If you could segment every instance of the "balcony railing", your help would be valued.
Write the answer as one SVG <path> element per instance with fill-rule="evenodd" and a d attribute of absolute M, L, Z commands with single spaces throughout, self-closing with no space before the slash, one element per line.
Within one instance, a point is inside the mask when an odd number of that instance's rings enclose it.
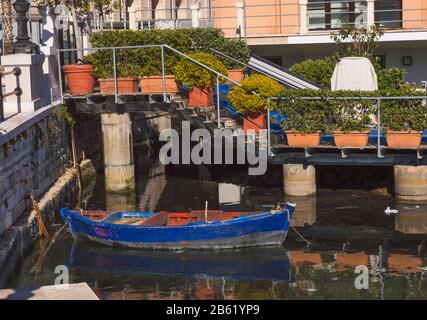
<path fill-rule="evenodd" d="M 403 2 L 399 0 L 376 1 L 364 0 L 290 0 L 279 3 L 257 3 L 253 0 L 247 0 L 245 5 L 238 1 L 230 6 L 227 1 L 217 0 L 212 7 L 200 6 L 164 8 L 158 9 L 144 9 L 128 12 L 123 21 L 115 22 L 106 18 L 106 23 L 115 23 L 128 26 L 132 29 L 177 28 L 213 26 L 223 29 L 228 37 L 252 37 L 286 35 L 299 35 L 336 29 L 348 24 L 364 27 L 375 24 L 387 29 L 410 30 L 427 30 L 427 7 L 415 6 L 412 1 Z"/>

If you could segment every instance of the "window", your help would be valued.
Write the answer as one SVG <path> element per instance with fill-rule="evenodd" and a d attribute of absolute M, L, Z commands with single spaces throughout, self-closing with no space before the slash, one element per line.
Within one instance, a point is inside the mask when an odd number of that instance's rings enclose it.
<path fill-rule="evenodd" d="M 402 25 L 402 0 L 376 0 L 375 3 L 375 18 L 376 24 L 384 28 L 400 28 Z"/>
<path fill-rule="evenodd" d="M 347 24 L 352 24 L 358 26 L 365 26 L 367 21 L 367 1 L 354 1 L 332 0 L 323 1 L 319 0 L 309 0 L 307 9 L 308 11 L 308 16 L 309 30 L 321 30 L 338 29 Z"/>

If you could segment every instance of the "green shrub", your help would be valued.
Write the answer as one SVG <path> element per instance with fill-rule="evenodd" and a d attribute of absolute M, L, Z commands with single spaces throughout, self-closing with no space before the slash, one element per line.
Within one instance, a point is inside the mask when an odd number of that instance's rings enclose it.
<path fill-rule="evenodd" d="M 189 53 L 199 51 L 210 53 L 210 48 L 216 49 L 244 62 L 249 61 L 249 50 L 244 41 L 225 38 L 223 33 L 220 29 L 210 28 L 193 28 L 191 29 L 158 29 L 134 31 L 135 30 L 107 31 L 100 33 L 93 33 L 90 37 L 91 46 L 95 48 L 126 46 L 157 45 L 166 44 L 184 53 Z M 130 73 L 134 76 L 140 76 L 161 75 L 161 52 L 160 48 L 142 48 L 138 49 L 120 49 L 116 52 L 119 77 Z M 84 60 L 95 65 L 95 73 L 98 77 L 105 78 L 113 76 L 113 62 L 111 50 L 98 50 Z M 172 74 L 177 63 L 181 58 L 179 55 L 167 49 L 164 50 L 165 62 L 165 70 L 167 74 Z M 220 58 L 225 64 L 227 68 L 237 68 L 236 64 L 228 59 Z"/>
<path fill-rule="evenodd" d="M 376 97 L 398 97 L 403 95 L 412 96 L 423 95 L 423 93 L 417 92 L 407 87 L 396 90 L 381 90 L 372 92 L 352 91 L 308 90 L 286 90 L 280 95 L 281 99 L 276 108 L 287 117 L 287 122 L 283 123 L 284 130 L 296 130 L 301 132 L 312 133 L 318 131 L 340 130 L 345 132 L 354 131 L 363 131 L 369 129 L 372 117 L 377 111 Z M 382 127 L 396 131 L 407 131 L 412 130 L 421 131 L 427 128 L 427 104 L 420 100 L 381 100 L 381 118 Z M 358 97 L 366 97 L 363 99 L 358 99 Z M 369 97 L 373 99 L 365 99 Z"/>
<path fill-rule="evenodd" d="M 312 81 L 320 85 L 324 89 L 330 89 L 331 84 L 331 80 L 336 64 L 339 60 L 336 56 L 331 56 L 323 59 L 311 60 L 307 60 L 294 64 L 289 70 L 304 78 Z M 379 90 L 385 90 L 398 89 L 405 82 L 406 72 L 404 69 L 396 68 L 382 68 L 375 59 L 372 62 L 377 74 Z"/>
<path fill-rule="evenodd" d="M 259 113 L 267 110 L 268 106 L 268 98 L 272 97 L 276 97 L 285 89 L 278 82 L 264 75 L 255 74 L 241 81 L 241 86 L 234 86 L 230 91 L 227 97 L 234 108 L 241 113 Z M 271 101 L 270 107 L 272 108 L 277 104 L 273 101 Z"/>
<path fill-rule="evenodd" d="M 245 41 L 238 39 L 233 39 L 225 38 L 223 31 L 221 29 L 213 28 L 192 28 L 188 29 L 183 29 L 183 31 L 191 40 L 191 50 L 212 53 L 211 48 L 224 53 L 233 58 L 246 64 L 249 61 L 250 53 L 249 49 Z M 217 55 L 217 58 L 222 61 L 225 66 L 229 69 L 241 69 L 243 66 L 235 62 L 220 55 Z"/>
<path fill-rule="evenodd" d="M 280 101 L 277 106 L 277 109 L 286 116 L 286 121 L 282 122 L 283 129 L 287 131 L 296 131 L 304 133 L 313 133 L 326 131 L 328 128 L 329 110 L 327 101 L 322 98 L 322 91 L 312 90 L 285 90 L 280 96 Z M 300 99 L 303 97 L 318 97 L 318 100 L 310 100 Z"/>
<path fill-rule="evenodd" d="M 377 73 L 379 90 L 393 90 L 400 89 L 403 84 L 405 83 L 406 75 L 406 70 L 398 68 L 385 68 L 383 69 L 377 69 Z"/>
<path fill-rule="evenodd" d="M 381 122 L 383 128 L 394 131 L 422 131 L 427 129 L 427 102 L 420 99 L 415 100 L 385 100 L 381 102 Z M 401 90 L 397 91 L 399 96 L 424 96 L 424 93 L 415 91 L 405 85 Z M 394 91 L 394 92 L 388 96 L 395 96 Z"/>
<path fill-rule="evenodd" d="M 334 71 L 335 66 L 338 61 L 336 57 L 331 56 L 323 59 L 312 60 L 310 59 L 294 64 L 289 70 L 304 78 L 314 82 L 318 84 L 323 88 L 330 88 L 331 84 L 331 78 Z"/>
<path fill-rule="evenodd" d="M 198 87 L 202 89 L 206 89 L 216 83 L 217 75 L 203 67 L 198 65 L 191 61 L 183 58 L 176 64 L 175 69 L 175 78 L 177 82 L 187 85 L 191 89 Z M 207 66 L 224 75 L 227 75 L 227 70 L 225 66 L 216 57 L 211 54 L 203 52 L 198 52 L 189 54 L 190 57 Z M 225 79 L 220 78 L 221 82 Z"/>

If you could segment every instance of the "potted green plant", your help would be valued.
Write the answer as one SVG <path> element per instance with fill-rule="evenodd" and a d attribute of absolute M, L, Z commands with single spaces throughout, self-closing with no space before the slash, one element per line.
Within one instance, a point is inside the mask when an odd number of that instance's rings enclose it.
<path fill-rule="evenodd" d="M 143 76 L 141 79 L 141 87 L 142 93 L 147 94 L 163 94 L 163 79 L 162 75 L 153 75 L 151 76 Z M 179 92 L 179 91 L 174 75 L 167 74 L 169 75 L 165 75 L 165 89 L 166 93 L 171 94 L 175 94 Z"/>
<path fill-rule="evenodd" d="M 329 111 L 326 103 L 322 100 L 312 100 L 298 99 L 298 97 L 292 97 L 292 95 L 284 96 L 279 105 L 279 108 L 286 118 L 282 123 L 282 125 L 286 133 L 288 145 L 291 147 L 314 147 L 320 145 L 321 133 L 326 131 L 329 128 L 328 123 Z"/>
<path fill-rule="evenodd" d="M 391 148 L 398 149 L 419 149 L 421 142 L 421 132 L 427 128 L 427 106 L 419 99 L 417 100 L 389 100 L 381 102 L 381 122 L 386 132 L 387 145 Z"/>
<path fill-rule="evenodd" d="M 376 104 L 374 100 L 364 100 L 350 99 L 348 100 L 328 100 L 331 106 L 332 120 L 332 126 L 335 144 L 337 147 L 356 147 L 361 148 L 367 145 L 369 140 L 369 131 L 368 127 L 372 124 L 372 114 L 374 114 Z M 349 95 L 347 92 L 343 95 Z"/>
<path fill-rule="evenodd" d="M 175 65 L 175 77 L 176 81 L 185 85 L 189 88 L 190 92 L 189 97 L 189 106 L 200 106 L 205 107 L 213 105 L 213 87 L 217 79 L 217 74 L 187 59 L 183 58 Z M 197 52 L 188 55 L 193 59 L 226 76 L 227 74 L 227 70 L 223 63 L 209 53 Z M 220 77 L 222 83 L 225 79 Z"/>
<path fill-rule="evenodd" d="M 164 89 L 163 87 L 165 84 L 165 90 L 167 94 L 175 94 L 179 92 L 179 89 L 174 77 L 173 71 L 178 59 L 177 55 L 165 55 L 165 63 L 164 67 L 165 73 L 164 79 L 165 83 L 163 83 L 162 69 L 160 50 L 159 48 L 149 48 L 147 49 L 140 49 L 138 55 L 137 61 L 141 63 L 141 91 L 145 94 L 162 94 Z"/>
<path fill-rule="evenodd" d="M 139 72 L 137 66 L 130 63 L 117 63 L 117 90 L 118 94 L 132 94 L 138 92 L 138 80 L 137 76 Z M 106 73 L 98 79 L 100 89 L 100 93 L 105 94 L 115 94 L 115 89 L 114 74 Z"/>
<path fill-rule="evenodd" d="M 230 102 L 237 112 L 244 114 L 244 130 L 254 129 L 257 133 L 259 129 L 266 129 L 266 112 L 269 106 L 268 102 L 268 98 L 278 97 L 284 89 L 278 82 L 264 75 L 255 74 L 241 81 L 241 86 L 236 86 L 231 89 L 227 97 Z M 270 108 L 274 108 L 276 104 L 276 100 L 270 100 Z"/>
<path fill-rule="evenodd" d="M 66 82 L 71 95 L 85 95 L 93 93 L 96 80 L 95 81 L 94 72 L 95 68 L 92 64 L 82 61 L 82 63 L 70 65 L 66 65 L 62 66 L 66 80 Z"/>
<path fill-rule="evenodd" d="M 133 94 L 138 92 L 138 76 L 141 72 L 141 66 L 133 59 L 127 58 L 125 50 L 117 52 L 116 65 L 117 87 L 117 94 Z M 98 78 L 100 93 L 109 95 L 115 93 L 114 66 L 111 56 L 111 52 L 105 50 L 102 52 L 97 52 L 86 57 L 86 60 L 91 62 L 95 67 L 95 74 Z"/>

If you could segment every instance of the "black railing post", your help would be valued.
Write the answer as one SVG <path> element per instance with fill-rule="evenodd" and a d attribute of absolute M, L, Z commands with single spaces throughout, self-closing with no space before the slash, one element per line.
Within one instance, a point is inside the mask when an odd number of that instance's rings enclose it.
<path fill-rule="evenodd" d="M 16 19 L 17 23 L 17 32 L 18 34 L 16 38 L 17 41 L 13 44 L 13 53 L 25 53 L 30 54 L 39 53 L 39 46 L 30 41 L 30 37 L 28 33 L 28 24 L 27 26 L 28 20 L 27 13 L 30 8 L 30 3 L 26 0 L 16 0 L 13 4 L 14 10 L 16 11 L 17 15 Z"/>

